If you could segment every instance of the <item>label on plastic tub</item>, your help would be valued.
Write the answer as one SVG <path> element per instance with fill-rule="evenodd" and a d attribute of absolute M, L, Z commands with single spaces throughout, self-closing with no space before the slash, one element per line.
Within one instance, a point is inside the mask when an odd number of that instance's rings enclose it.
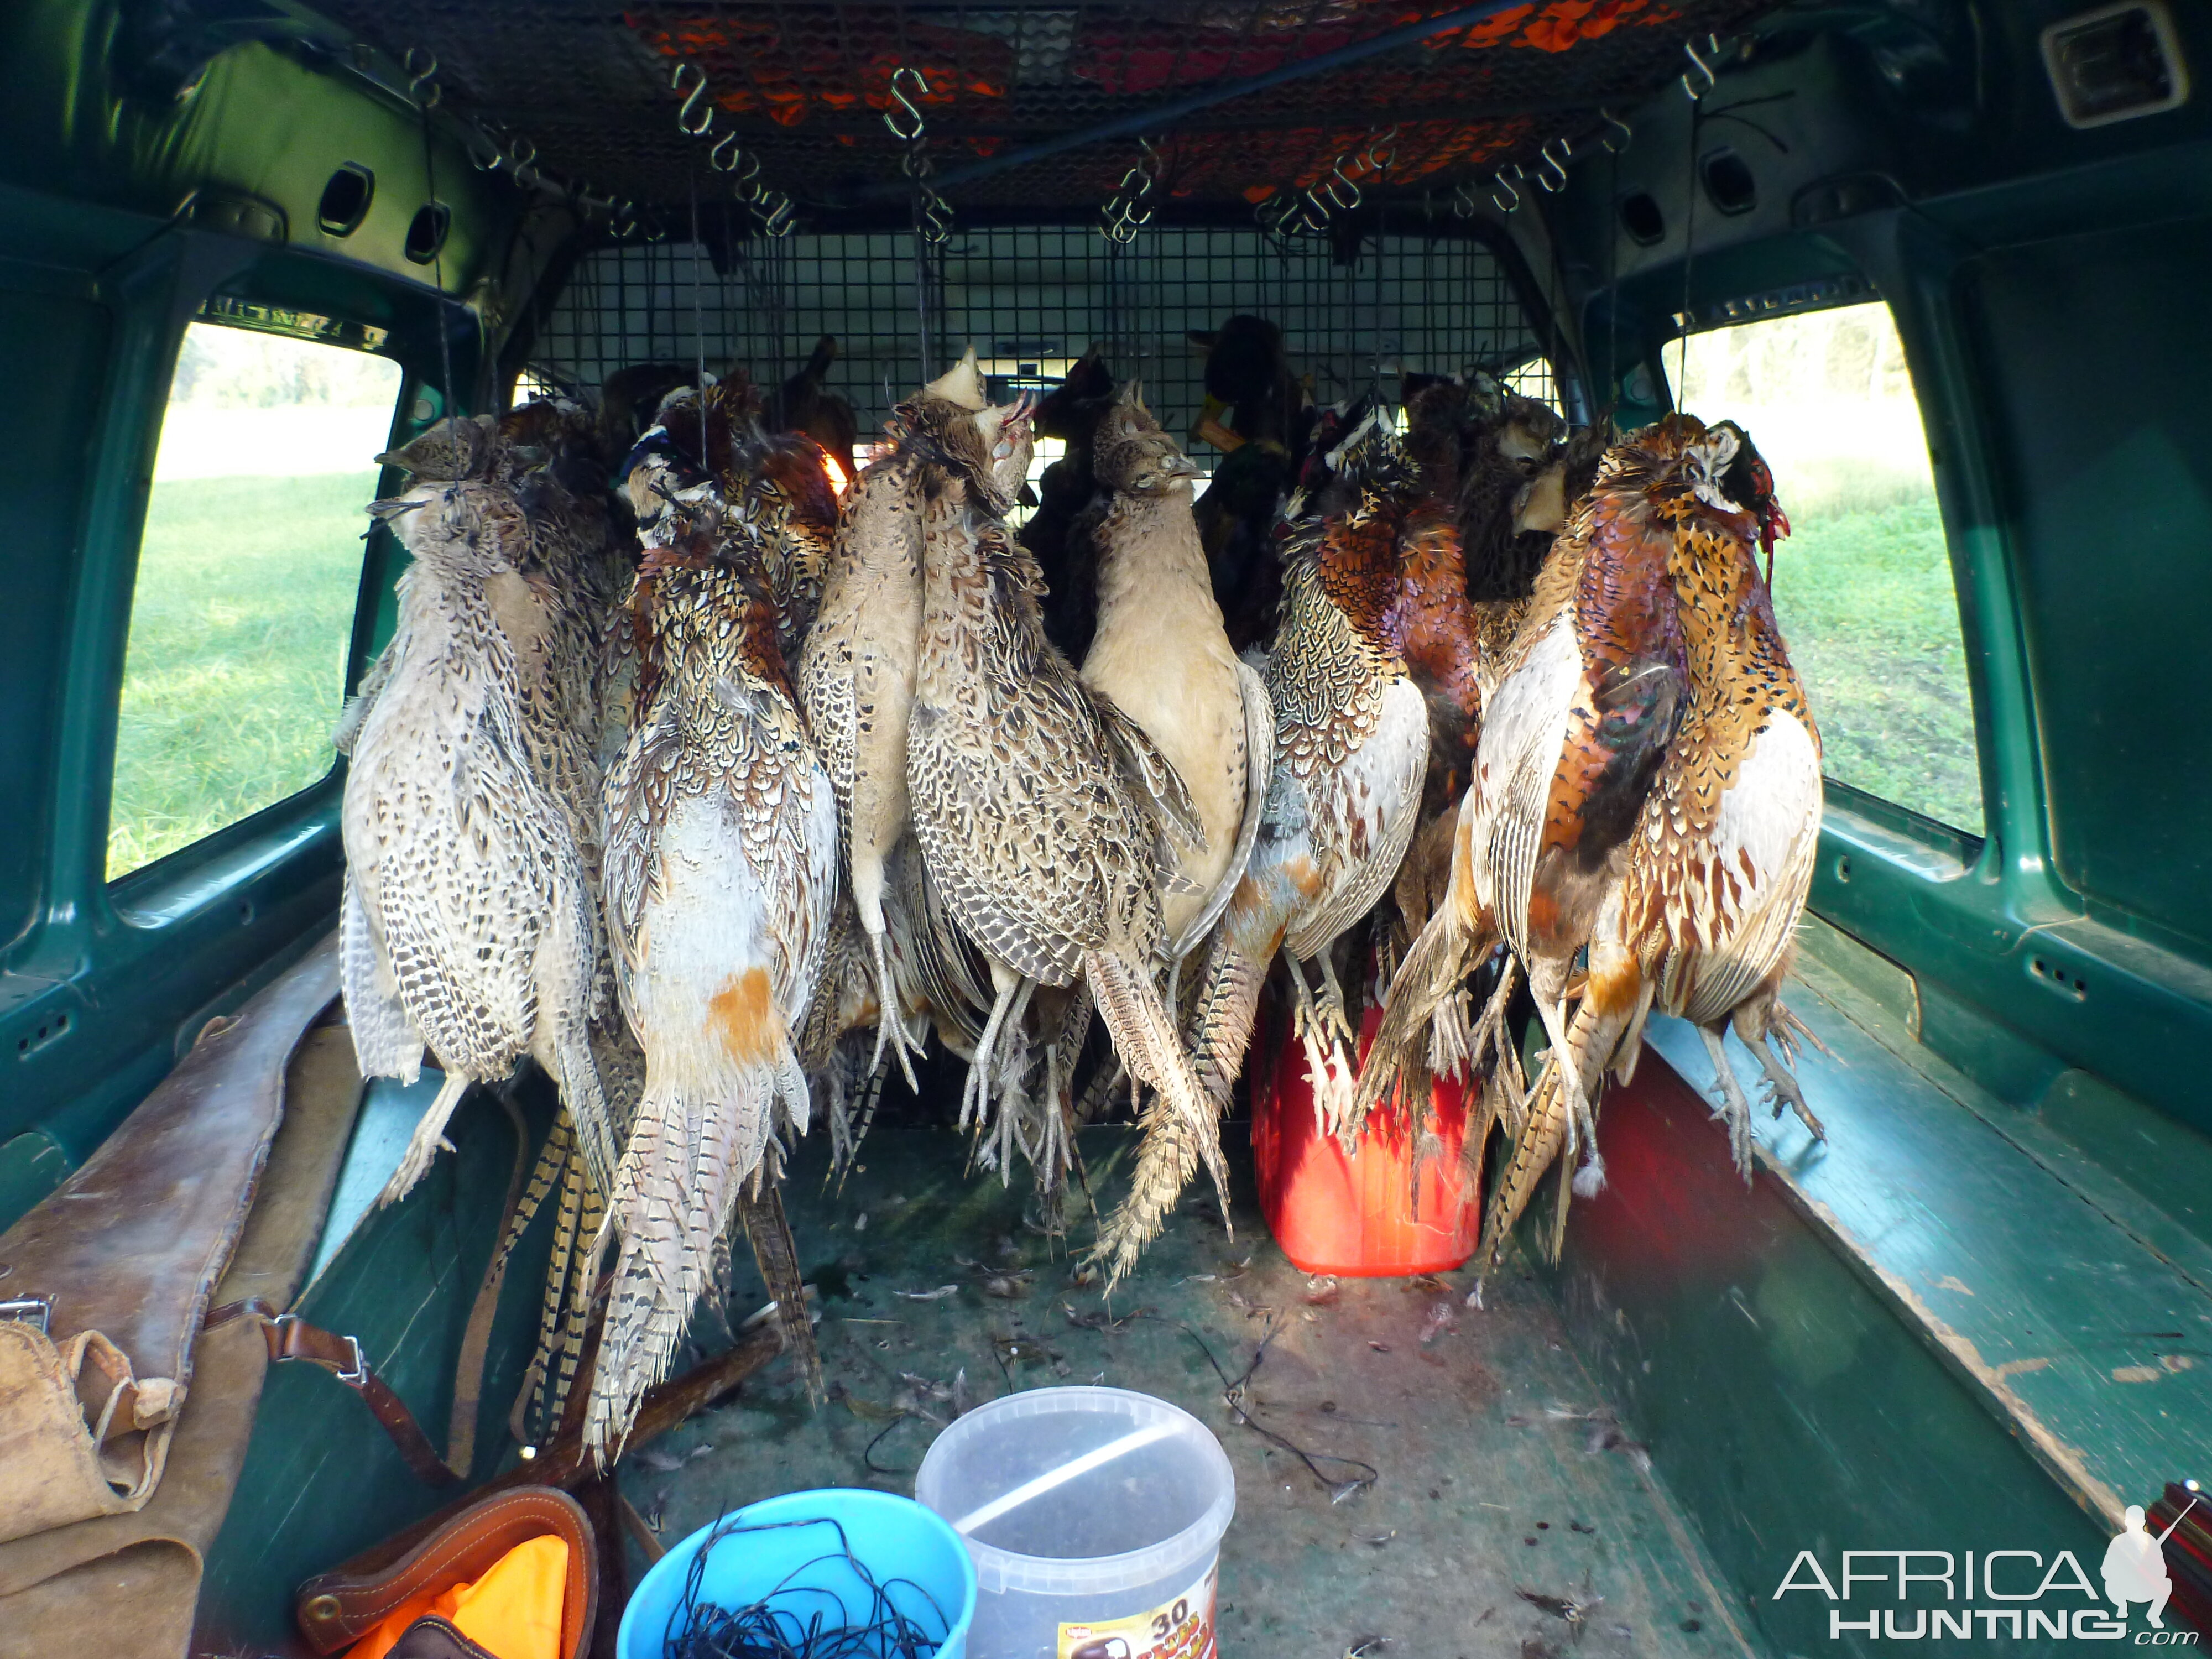
<path fill-rule="evenodd" d="M 1215 1634 L 1218 1562 L 1184 1593 L 1158 1607 L 1123 1619 L 1090 1624 L 1062 1624 L 1058 1626 L 1056 1659 L 1218 1659 Z"/>

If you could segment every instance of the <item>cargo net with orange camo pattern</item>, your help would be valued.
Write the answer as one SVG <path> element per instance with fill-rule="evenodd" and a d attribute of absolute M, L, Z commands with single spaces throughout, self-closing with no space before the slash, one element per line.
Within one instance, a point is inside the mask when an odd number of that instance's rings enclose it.
<path fill-rule="evenodd" d="M 802 216 L 823 225 L 859 204 L 896 202 L 902 146 L 884 126 L 896 70 L 918 70 L 928 90 L 914 94 L 939 179 L 996 155 L 1270 72 L 1455 9 L 1446 0 L 1212 0 L 1211 4 L 1081 3 L 1037 9 L 855 4 L 641 5 L 619 13 L 574 1 L 325 0 L 322 11 L 396 55 L 416 46 L 434 52 L 456 106 L 501 133 L 530 140 L 541 167 L 593 192 L 666 209 L 724 191 L 708 149 L 729 135 L 760 162 L 759 180 L 794 198 Z M 1684 42 L 1741 30 L 1773 0 L 1533 0 L 1355 64 L 1213 106 L 1158 134 L 1159 205 L 1247 211 L 1272 195 L 1322 185 L 1340 161 L 1361 188 L 1407 199 L 1480 179 L 1510 162 L 1533 168 L 1547 141 L 1595 137 L 1605 110 L 1623 112 L 1685 68 Z M 1103 204 L 1139 155 L 1135 139 L 1121 137 L 944 188 L 951 205 L 1063 213 Z M 681 62 L 703 71 L 714 120 L 703 138 L 679 131 L 670 72 Z"/>

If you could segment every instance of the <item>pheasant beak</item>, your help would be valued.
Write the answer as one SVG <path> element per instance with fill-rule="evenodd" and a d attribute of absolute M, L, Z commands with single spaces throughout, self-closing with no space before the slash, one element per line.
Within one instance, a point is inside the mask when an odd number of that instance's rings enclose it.
<path fill-rule="evenodd" d="M 1185 480 L 1195 481 L 1200 477 L 1200 470 L 1188 456 L 1176 453 L 1163 462 L 1161 471 L 1163 478 L 1170 483 Z"/>
<path fill-rule="evenodd" d="M 1013 455 L 1015 446 L 1028 437 L 1030 413 L 1034 406 L 1034 393 L 1024 391 L 1002 420 L 1000 436 L 993 451 L 994 459 L 1006 459 Z"/>

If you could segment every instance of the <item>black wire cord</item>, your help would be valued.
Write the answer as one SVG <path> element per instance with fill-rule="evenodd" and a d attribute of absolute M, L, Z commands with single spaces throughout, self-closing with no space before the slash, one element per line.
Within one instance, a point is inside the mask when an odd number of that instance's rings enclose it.
<path fill-rule="evenodd" d="M 911 1578 L 881 1579 L 852 1551 L 842 1525 L 832 1517 L 746 1525 L 732 1515 L 720 1521 L 689 1563 L 683 1595 L 667 1626 L 663 1650 L 666 1659 L 933 1659 L 950 1632 L 951 1621 L 934 1597 Z M 709 1559 L 717 1549 L 762 1534 L 827 1526 L 836 1533 L 838 1546 L 796 1566 L 756 1601 L 727 1609 L 705 1598 L 704 1584 Z M 814 1568 L 840 1563 L 858 1579 L 868 1595 L 865 1615 L 856 1620 L 842 1595 L 802 1581 Z M 935 1615 L 934 1627 L 902 1605 L 892 1591 L 908 1591 L 907 1606 L 921 1601 Z"/>

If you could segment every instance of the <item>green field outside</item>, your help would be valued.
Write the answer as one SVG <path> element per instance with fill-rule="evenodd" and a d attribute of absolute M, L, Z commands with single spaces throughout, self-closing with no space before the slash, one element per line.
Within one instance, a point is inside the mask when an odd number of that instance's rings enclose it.
<path fill-rule="evenodd" d="M 1982 833 L 1983 818 L 1972 714 L 1953 577 L 1938 507 L 1932 494 L 1915 493 L 1890 504 L 1818 508 L 1798 514 L 1793 535 L 1777 547 L 1774 588 L 1778 617 L 1820 728 L 1826 775 L 1970 833 Z"/>
<path fill-rule="evenodd" d="M 304 788 L 328 773 L 334 759 L 329 732 L 341 706 L 344 661 L 362 571 L 364 506 L 376 493 L 375 471 L 351 474 L 167 480 L 153 486 L 137 584 L 123 690 L 106 866 L 112 880 Z"/>

